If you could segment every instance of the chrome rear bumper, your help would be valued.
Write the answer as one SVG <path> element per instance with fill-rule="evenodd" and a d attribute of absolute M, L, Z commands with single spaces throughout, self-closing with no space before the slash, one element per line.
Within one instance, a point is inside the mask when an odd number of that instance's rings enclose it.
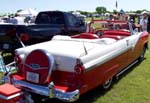
<path fill-rule="evenodd" d="M 80 93 L 78 89 L 71 92 L 66 92 L 62 90 L 57 90 L 59 89 L 54 88 L 54 83 L 52 82 L 47 86 L 42 86 L 34 84 L 29 83 L 24 81 L 18 80 L 13 78 L 12 80 L 11 78 L 11 80 L 13 84 L 14 85 L 18 88 L 20 88 L 28 91 L 31 92 L 45 96 L 49 97 L 50 98 L 56 98 L 62 101 L 71 102 L 72 102 L 76 101 L 79 97 Z M 3 80 L 7 81 L 9 80 L 6 80 L 6 77 L 4 77 Z"/>

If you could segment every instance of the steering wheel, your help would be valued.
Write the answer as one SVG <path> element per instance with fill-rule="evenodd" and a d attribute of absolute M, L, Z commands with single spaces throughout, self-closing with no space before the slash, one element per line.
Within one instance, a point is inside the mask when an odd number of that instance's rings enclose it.
<path fill-rule="evenodd" d="M 104 35 L 104 31 L 102 30 L 98 30 L 94 33 L 100 37 Z"/>

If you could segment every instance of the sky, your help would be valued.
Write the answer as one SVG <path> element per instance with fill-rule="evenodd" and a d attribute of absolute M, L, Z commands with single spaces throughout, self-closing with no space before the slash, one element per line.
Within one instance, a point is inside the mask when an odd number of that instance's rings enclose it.
<path fill-rule="evenodd" d="M 15 13 L 17 10 L 22 9 L 27 9 L 29 8 L 34 9 L 38 11 L 53 10 L 70 11 L 74 11 L 79 10 L 83 11 L 94 12 L 96 7 L 101 6 L 105 6 L 108 11 L 112 11 L 115 10 L 120 11 L 120 9 L 123 9 L 125 11 L 131 11 L 141 10 L 145 9 L 150 10 L 150 0 L 117 0 L 118 4 L 118 8 L 116 10 L 115 4 L 116 6 L 116 0 L 2 0 L 0 4 L 0 13 Z"/>

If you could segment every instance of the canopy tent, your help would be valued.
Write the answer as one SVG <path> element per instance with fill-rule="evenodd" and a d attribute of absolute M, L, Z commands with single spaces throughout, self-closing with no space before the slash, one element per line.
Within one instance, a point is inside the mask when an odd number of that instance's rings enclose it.
<path fill-rule="evenodd" d="M 125 14 L 125 12 L 122 8 L 120 11 L 120 14 Z"/>
<path fill-rule="evenodd" d="M 110 16 L 110 13 L 105 13 L 105 16 Z"/>
<path fill-rule="evenodd" d="M 34 10 L 29 8 L 30 9 L 23 10 L 17 13 L 18 15 L 23 16 L 37 16 L 38 12 Z"/>
<path fill-rule="evenodd" d="M 143 11 L 142 14 L 149 14 L 149 12 L 145 11 Z"/>

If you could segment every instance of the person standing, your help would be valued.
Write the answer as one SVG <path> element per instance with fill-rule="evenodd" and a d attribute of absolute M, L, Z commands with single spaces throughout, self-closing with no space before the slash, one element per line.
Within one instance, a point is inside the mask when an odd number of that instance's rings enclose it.
<path fill-rule="evenodd" d="M 147 31 L 147 26 L 148 20 L 148 16 L 147 12 L 143 12 L 142 15 L 143 13 L 143 17 L 140 21 L 140 25 L 141 31 Z"/>
<path fill-rule="evenodd" d="M 147 28 L 148 33 L 150 33 L 150 14 L 148 14 L 148 17 Z"/>

